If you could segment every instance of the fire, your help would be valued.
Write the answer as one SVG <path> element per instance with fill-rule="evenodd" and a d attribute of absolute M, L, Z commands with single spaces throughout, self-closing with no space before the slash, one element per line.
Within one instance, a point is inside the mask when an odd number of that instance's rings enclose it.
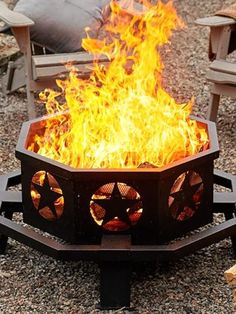
<path fill-rule="evenodd" d="M 46 90 L 40 95 L 45 104 L 49 114 L 61 113 L 47 118 L 44 127 L 44 134 L 36 134 L 28 149 L 42 155 L 76 168 L 135 168 L 146 162 L 160 167 L 171 163 L 187 156 L 193 155 L 206 148 L 208 143 L 208 136 L 206 130 L 194 120 L 189 118 L 193 103 L 192 99 L 187 103 L 179 104 L 162 88 L 162 73 L 164 66 L 160 54 L 160 48 L 168 43 L 174 29 L 184 26 L 171 2 L 165 3 L 159 0 L 155 5 L 147 0 L 143 0 L 143 8 L 137 12 L 137 5 L 132 1 L 126 1 L 119 5 L 114 0 L 111 4 L 111 13 L 110 18 L 106 25 L 106 37 L 102 39 L 93 39 L 88 36 L 83 42 L 84 49 L 96 56 L 101 54 L 107 56 L 110 61 L 109 66 L 105 67 L 95 61 L 93 71 L 88 80 L 79 79 L 75 68 L 71 71 L 68 80 L 57 80 L 60 91 Z"/>

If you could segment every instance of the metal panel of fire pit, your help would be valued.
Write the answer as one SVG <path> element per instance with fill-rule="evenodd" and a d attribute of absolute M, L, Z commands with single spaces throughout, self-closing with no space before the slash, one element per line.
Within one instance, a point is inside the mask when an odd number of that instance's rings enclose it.
<path fill-rule="evenodd" d="M 204 120 L 196 119 L 198 124 L 204 125 L 207 130 L 210 141 L 210 147 L 194 156 L 188 157 L 164 167 L 158 168 L 116 169 L 75 169 L 25 149 L 35 132 L 43 132 L 45 118 L 40 118 L 23 124 L 16 151 L 16 156 L 21 160 L 22 176 L 23 217 L 24 222 L 72 243 L 100 243 L 103 234 L 130 234 L 134 244 L 158 244 L 173 239 L 212 221 L 213 185 L 213 160 L 218 157 L 219 153 L 215 124 Z M 35 199 L 31 196 L 35 193 L 39 196 Z M 40 175 L 42 182 L 37 181 Z"/>

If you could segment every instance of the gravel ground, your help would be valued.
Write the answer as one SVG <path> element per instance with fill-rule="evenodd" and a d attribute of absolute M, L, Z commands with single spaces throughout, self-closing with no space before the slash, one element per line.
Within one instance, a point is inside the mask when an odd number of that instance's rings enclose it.
<path fill-rule="evenodd" d="M 94 308 L 99 298 L 99 273 L 97 265 L 91 262 L 61 262 L 48 257 L 15 241 L 10 239 L 7 252 L 4 256 L 0 256 L 0 313 L 101 313 Z M 235 264 L 229 239 L 227 239 L 195 253 L 176 262 L 157 264 L 155 269 L 146 268 L 141 272 L 133 272 L 132 277 L 131 305 L 135 308 L 134 313 L 152 313 L 201 314 L 210 313 L 214 314 L 233 313 L 232 296 L 223 276 L 224 271 Z M 236 1 L 210 0 L 212 1 L 198 0 L 178 1 L 174 1 L 178 12 L 184 20 L 187 26 L 184 30 L 175 33 L 172 40 L 171 51 L 165 55 L 166 65 L 164 80 L 166 88 L 180 101 L 186 101 L 193 95 L 195 99 L 194 114 L 203 117 L 206 112 L 209 95 L 209 88 L 205 78 L 205 73 L 209 63 L 207 58 L 208 42 L 208 29 L 195 26 L 193 21 L 199 17 L 208 16 L 223 6 L 230 5 Z M 14 157 L 15 147 L 19 132 L 23 121 L 27 120 L 25 89 L 6 98 L 0 93 L 0 173 L 5 173 L 18 168 L 20 163 Z M 216 162 L 216 168 L 236 174 L 235 165 L 236 156 L 235 149 L 236 140 L 235 131 L 235 102 L 227 98 L 222 98 L 217 126 L 221 152 L 220 157 Z M 118 310 L 103 313 L 123 313 L 126 311 Z M 216 217 L 217 222 L 221 217 Z"/>

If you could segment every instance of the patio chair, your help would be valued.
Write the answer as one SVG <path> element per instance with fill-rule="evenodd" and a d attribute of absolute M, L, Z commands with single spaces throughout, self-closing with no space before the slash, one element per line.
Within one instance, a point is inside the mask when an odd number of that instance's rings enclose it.
<path fill-rule="evenodd" d="M 7 92 L 11 92 L 26 84 L 28 108 L 28 115 L 30 119 L 36 117 L 35 98 L 35 93 L 47 87 L 51 87 L 55 86 L 55 79 L 68 72 L 68 69 L 64 66 L 68 63 L 73 64 L 78 70 L 80 77 L 87 78 L 91 70 L 93 60 L 93 56 L 84 51 L 53 53 L 46 48 L 31 40 L 30 29 L 34 24 L 33 20 L 21 13 L 10 10 L 3 1 L 0 1 L 0 19 L 8 25 L 17 42 L 22 53 L 22 57 L 15 62 L 10 62 L 8 66 L 7 73 L 3 79 L 3 88 Z M 98 61 L 100 62 L 107 63 L 108 59 L 104 57 L 100 57 Z M 75 1 L 71 0 L 72 6 Z M 47 32 L 51 32 L 49 28 Z"/>
<path fill-rule="evenodd" d="M 236 63 L 231 61 L 227 61 L 227 56 L 236 49 L 236 20 L 232 18 L 223 16 L 212 16 L 208 17 L 202 18 L 196 20 L 196 24 L 202 26 L 206 26 L 210 27 L 209 48 L 209 59 L 212 61 L 206 74 L 206 79 L 211 83 L 209 107 L 208 106 L 207 118 L 212 121 L 216 121 L 217 117 L 220 100 L 221 95 L 229 96 L 235 98 L 236 98 Z"/>

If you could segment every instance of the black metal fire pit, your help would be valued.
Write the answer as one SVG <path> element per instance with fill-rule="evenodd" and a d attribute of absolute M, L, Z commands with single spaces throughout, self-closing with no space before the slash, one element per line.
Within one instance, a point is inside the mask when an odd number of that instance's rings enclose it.
<path fill-rule="evenodd" d="M 70 260 L 94 260 L 99 262 L 101 272 L 100 287 L 100 308 L 104 309 L 130 307 L 130 275 L 132 263 L 137 261 L 170 260 L 184 256 L 227 237 L 231 235 L 234 250 L 236 247 L 235 238 L 236 234 L 235 199 L 236 181 L 234 176 L 213 170 L 213 160 L 218 157 L 218 145 L 215 126 L 212 122 L 196 120 L 207 129 L 211 146 L 198 154 L 161 168 L 118 169 L 74 169 L 29 151 L 26 148 L 34 132 L 43 128 L 43 119 L 24 123 L 16 152 L 17 157 L 21 160 L 21 172 L 0 176 L 0 183 L 0 246 L 3 254 L 7 244 L 7 237 L 11 237 L 44 253 L 59 259 Z M 12 213 L 23 211 L 23 219 L 24 223 L 48 232 L 67 242 L 63 244 L 59 239 L 48 238 L 32 229 L 12 221 Z M 213 221 L 213 212 L 223 212 L 227 221 L 217 226 L 207 225 Z M 215 193 L 213 198 L 213 183 L 231 189 L 226 193 Z M 204 231 L 199 231 L 193 235 L 187 235 L 181 240 L 175 238 L 204 225 Z M 8 191 L 8 188 L 21 183 L 23 193 Z M 167 241 L 176 239 L 171 244 Z"/>
<path fill-rule="evenodd" d="M 103 234 L 130 234 L 133 244 L 159 244 L 182 235 L 189 231 L 212 221 L 213 183 L 213 160 L 218 157 L 219 153 L 215 124 L 201 120 L 197 120 L 199 125 L 204 126 L 207 130 L 210 141 L 210 147 L 194 156 L 188 157 L 160 168 L 117 169 L 75 169 L 25 149 L 31 144 L 33 136 L 44 132 L 44 125 L 48 117 L 25 123 L 22 129 L 16 151 L 16 156 L 21 160 L 23 201 L 24 207 L 24 222 L 55 235 L 73 244 L 84 243 L 100 244 Z"/>

